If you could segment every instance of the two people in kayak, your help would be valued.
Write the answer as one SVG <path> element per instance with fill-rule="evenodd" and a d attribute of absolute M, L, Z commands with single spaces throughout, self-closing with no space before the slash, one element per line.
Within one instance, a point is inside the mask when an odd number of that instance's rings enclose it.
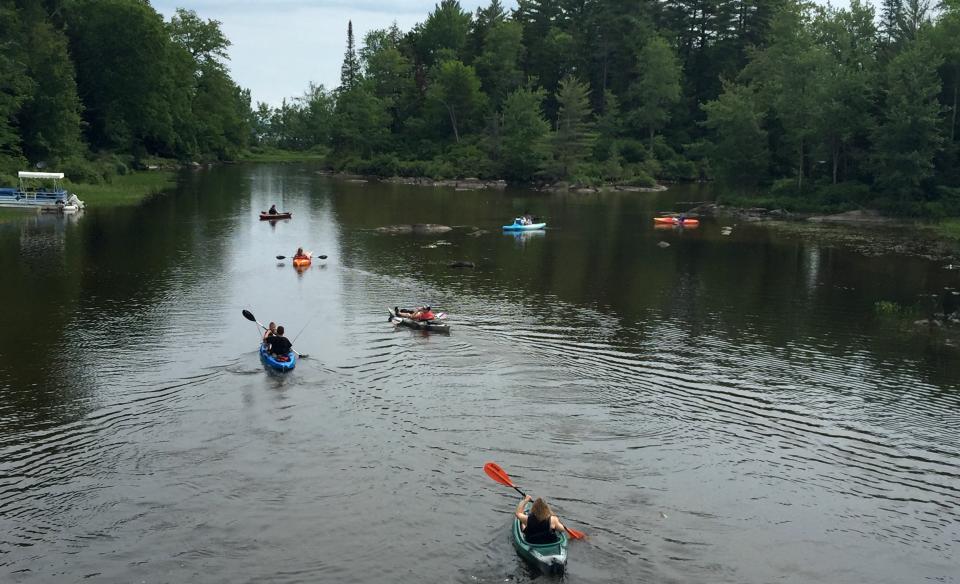
<path fill-rule="evenodd" d="M 522 225 L 532 225 L 534 222 L 534 218 L 531 213 L 527 209 L 523 215 L 514 221 Z"/>
<path fill-rule="evenodd" d="M 399 309 L 398 307 L 394 307 L 394 314 L 398 317 L 411 319 L 417 321 L 428 321 L 433 320 L 437 317 L 432 311 L 430 306 L 422 306 L 413 310 L 405 309 Z"/>
<path fill-rule="evenodd" d="M 270 322 L 262 340 L 267 349 L 273 356 L 279 360 L 283 360 L 287 358 L 292 348 L 292 344 L 284 335 L 285 331 L 283 326 L 277 326 L 275 322 Z"/>
<path fill-rule="evenodd" d="M 519 521 L 526 541 L 531 544 L 549 544 L 558 542 L 557 530 L 567 531 L 565 527 L 542 498 L 532 499 L 529 495 L 525 495 L 523 499 L 518 503 L 515 514 Z M 533 501 L 529 514 L 525 512 L 525 505 Z"/>

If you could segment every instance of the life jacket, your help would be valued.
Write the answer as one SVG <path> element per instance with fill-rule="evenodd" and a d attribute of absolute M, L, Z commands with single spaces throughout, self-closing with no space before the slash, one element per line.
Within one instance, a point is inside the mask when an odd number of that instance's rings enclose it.
<path fill-rule="evenodd" d="M 422 321 L 427 321 L 435 319 L 435 314 L 431 311 L 426 311 L 421 313 L 417 316 L 417 320 Z"/>
<path fill-rule="evenodd" d="M 551 517 L 545 521 L 541 521 L 531 513 L 527 517 L 526 527 L 523 531 L 525 540 L 531 544 L 548 544 L 557 542 L 557 536 L 550 526 L 551 522 Z"/>

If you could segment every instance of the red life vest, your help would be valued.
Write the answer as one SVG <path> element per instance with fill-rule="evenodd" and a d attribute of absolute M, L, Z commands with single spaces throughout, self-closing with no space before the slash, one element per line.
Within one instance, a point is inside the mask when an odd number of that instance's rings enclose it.
<path fill-rule="evenodd" d="M 432 311 L 425 311 L 417 315 L 417 320 L 422 321 L 427 321 L 432 320 L 436 317 Z"/>

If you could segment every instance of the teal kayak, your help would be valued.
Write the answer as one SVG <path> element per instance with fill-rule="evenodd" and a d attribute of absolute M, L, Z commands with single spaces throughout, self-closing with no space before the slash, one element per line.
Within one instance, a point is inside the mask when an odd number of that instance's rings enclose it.
<path fill-rule="evenodd" d="M 537 223 L 525 225 L 516 222 L 513 224 L 503 226 L 503 230 L 514 231 L 522 231 L 541 230 L 546 228 L 547 223 Z"/>
<path fill-rule="evenodd" d="M 563 574 L 567 561 L 568 538 L 566 532 L 557 532 L 557 542 L 548 544 L 531 544 L 526 541 L 522 532 L 520 519 L 514 518 L 512 534 L 514 545 L 518 553 L 522 558 L 545 574 Z M 526 507 L 526 512 L 529 513 L 530 506 L 529 502 Z"/>
<path fill-rule="evenodd" d="M 261 344 L 259 351 L 261 361 L 266 368 L 283 373 L 293 370 L 296 364 L 296 354 L 292 351 L 288 353 L 288 361 L 279 361 L 274 356 L 267 352 L 265 345 Z"/>

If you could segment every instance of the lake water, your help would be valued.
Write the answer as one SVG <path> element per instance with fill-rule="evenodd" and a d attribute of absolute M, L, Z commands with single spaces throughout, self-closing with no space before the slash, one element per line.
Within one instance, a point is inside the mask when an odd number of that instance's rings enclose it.
<path fill-rule="evenodd" d="M 0 341 L 0 582 L 529 582 L 535 576 L 512 549 L 509 526 L 518 495 L 482 473 L 484 462 L 497 461 L 523 490 L 546 497 L 563 520 L 591 537 L 571 544 L 566 582 L 890 583 L 960 581 L 960 353 L 947 341 L 877 312 L 875 303 L 886 300 L 918 312 L 951 302 L 960 277 L 939 262 L 891 254 L 870 254 L 755 225 L 737 225 L 728 237 L 709 219 L 697 229 L 654 229 L 652 215 L 707 196 L 691 188 L 655 194 L 555 194 L 437 189 L 336 181 L 300 165 L 240 165 L 185 173 L 176 190 L 132 207 L 90 210 L 78 217 L 0 218 L 0 290 L 6 333 Z M 258 329 L 240 315 L 243 309 L 285 325 L 305 359 L 285 378 L 264 372 L 257 357 Z M 386 308 L 424 303 L 449 312 L 450 337 L 397 329 L 387 322 Z M 509 236 L 499 227 L 527 209 L 549 222 L 545 232 Z M 381 235 L 379 226 L 429 222 L 457 227 L 443 235 Z M 300 273 L 274 256 L 291 255 L 299 245 L 330 258 Z M 294 213 L 290 222 L 260 222 L 256 213 L 272 204 Z M 453 260 L 475 261 L 476 269 L 450 269 Z"/>

